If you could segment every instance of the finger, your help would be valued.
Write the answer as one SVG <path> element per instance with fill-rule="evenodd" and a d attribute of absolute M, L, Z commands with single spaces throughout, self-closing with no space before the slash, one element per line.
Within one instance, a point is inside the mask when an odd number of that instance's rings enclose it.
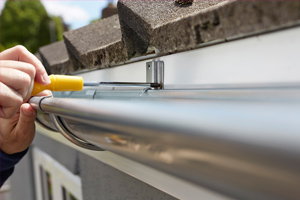
<path fill-rule="evenodd" d="M 6 70 L 3 68 L 15 69 L 23 72 L 29 75 L 32 81 L 33 80 L 34 80 L 36 72 L 36 70 L 33 65 L 28 63 L 18 61 L 14 61 L 8 60 L 10 61 L 5 60 L 7 61 L 0 61 L 0 65 L 1 67 L 2 75 L 13 76 L 16 74 L 14 73 L 5 73 L 2 71 Z M 20 83 L 22 82 L 18 81 L 13 83 L 15 84 L 13 85 L 17 85 L 21 84 L 23 86 L 20 89 L 18 86 L 17 90 L 22 89 L 25 91 L 23 92 L 27 92 L 24 96 L 22 93 L 22 96 L 26 98 L 23 99 L 26 99 L 30 97 L 34 83 L 35 82 L 31 81 L 29 89 L 26 89 L 25 85 L 24 85 Z M 14 88 L 14 86 L 9 84 L 9 86 Z M 3 82 L 3 80 L 1 77 L 1 82 Z"/>
<path fill-rule="evenodd" d="M 30 95 L 32 91 L 33 87 L 34 81 L 33 77 L 32 77 L 28 74 L 18 70 L 10 68 L 1 68 L 0 79 L 2 83 L 6 85 L 13 90 L 14 90 L 18 93 L 23 97 L 23 100 L 27 99 Z"/>
<path fill-rule="evenodd" d="M 35 96 L 52 96 L 52 92 L 49 90 L 45 90 L 40 93 Z"/>
<path fill-rule="evenodd" d="M 9 68 L 18 70 L 23 72 L 27 74 L 33 79 L 35 78 L 36 71 L 35 67 L 31 64 L 19 61 L 5 60 L 0 60 L 0 64 L 2 70 L 4 68 Z"/>
<path fill-rule="evenodd" d="M 1 89 L 0 96 L 0 100 L 1 98 L 0 105 L 0 117 L 6 119 L 11 118 L 14 114 L 18 112 L 23 102 L 23 97 L 18 93 L 14 90 L 10 88 L 6 85 L 0 82 L 0 91 Z"/>
<path fill-rule="evenodd" d="M 35 67 L 36 71 L 36 75 L 35 80 L 39 83 L 44 85 L 48 85 L 51 82 L 44 67 L 40 61 L 31 53 L 23 46 L 19 45 L 18 46 L 8 49 L 0 53 L 0 60 L 11 60 L 20 61 L 32 64 Z"/>
<path fill-rule="evenodd" d="M 45 90 L 40 93 L 35 96 L 38 96 L 42 97 L 45 96 L 52 96 L 52 92 L 49 90 Z M 29 101 L 30 97 L 28 99 L 24 100 L 24 103 L 27 103 Z"/>
<path fill-rule="evenodd" d="M 18 123 L 16 127 L 16 130 L 18 134 L 26 134 L 26 137 L 32 137 L 33 134 L 34 136 L 34 131 L 35 127 L 34 124 L 36 117 L 37 113 L 30 104 L 26 103 L 23 103 L 20 109 L 20 115 Z"/>
<path fill-rule="evenodd" d="M 36 115 L 37 113 L 30 104 L 26 103 L 25 103 L 21 105 L 20 112 L 20 116 L 19 121 L 17 126 L 23 127 L 25 131 L 27 130 L 26 127 L 27 126 L 26 124 L 34 123 L 35 119 L 36 119 Z"/>
<path fill-rule="evenodd" d="M 35 124 L 34 124 L 36 117 L 37 112 L 33 109 L 31 105 L 27 103 L 23 103 L 20 109 L 20 113 L 19 120 L 14 131 L 15 131 L 16 137 L 18 138 L 18 142 L 16 142 L 15 147 L 17 152 L 20 152 L 26 149 L 30 145 L 33 140 L 35 133 Z"/>

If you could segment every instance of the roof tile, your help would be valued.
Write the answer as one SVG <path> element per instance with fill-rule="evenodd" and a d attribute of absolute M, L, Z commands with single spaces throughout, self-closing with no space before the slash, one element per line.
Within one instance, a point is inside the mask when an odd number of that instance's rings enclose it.
<path fill-rule="evenodd" d="M 87 26 L 74 30 L 65 33 L 64 36 L 65 42 L 73 65 L 76 70 L 84 68 L 90 69 L 95 68 L 103 68 L 108 67 L 115 64 L 126 61 L 128 56 L 126 50 L 123 45 L 121 38 L 121 33 L 118 15 L 114 15 L 112 16 L 92 23 Z"/>
<path fill-rule="evenodd" d="M 144 1 L 128 0 L 120 0 L 118 3 L 119 16 L 124 43 L 130 55 L 137 53 L 144 54 L 147 48 L 152 45 L 162 53 L 175 52 L 179 50 L 186 50 L 194 48 L 203 43 L 236 37 L 240 37 L 271 30 L 285 26 L 299 23 L 300 17 L 300 1 L 241 1 L 237 0 L 225 1 L 204 1 L 196 0 L 190 4 L 182 6 L 174 1 L 168 0 L 163 1 L 151 0 Z"/>
<path fill-rule="evenodd" d="M 49 75 L 50 74 L 69 74 L 73 72 L 74 70 L 71 65 L 69 59 L 69 58 L 66 47 L 64 41 L 60 41 L 41 47 L 38 52 L 40 56 L 40 59 L 44 65 Z"/>

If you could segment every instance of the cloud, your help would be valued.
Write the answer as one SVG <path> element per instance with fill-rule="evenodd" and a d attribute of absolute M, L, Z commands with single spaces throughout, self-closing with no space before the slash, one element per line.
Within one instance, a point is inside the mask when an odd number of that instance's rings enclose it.
<path fill-rule="evenodd" d="M 6 1 L 4 0 L 0 0 L 0 15 L 2 11 L 2 10 L 4 7 L 4 5 Z"/>
<path fill-rule="evenodd" d="M 88 12 L 82 8 L 76 5 L 73 5 L 67 4 L 71 2 L 72 1 L 56 1 L 42 0 L 42 2 L 46 9 L 49 15 L 60 16 L 62 17 L 65 23 L 70 24 L 74 23 L 75 22 L 84 22 L 92 20 Z"/>
<path fill-rule="evenodd" d="M 41 1 L 46 9 L 48 14 L 54 16 L 58 16 L 62 17 L 65 23 L 69 25 L 71 29 L 76 29 L 89 24 L 92 20 L 97 19 L 99 18 L 101 10 L 107 5 L 108 1 L 109 0 L 91 0 L 87 1 L 83 0 L 66 0 L 62 1 L 58 0 L 41 0 Z M 0 13 L 4 6 L 6 0 L 0 0 Z M 113 0 L 116 4 L 117 0 Z"/>

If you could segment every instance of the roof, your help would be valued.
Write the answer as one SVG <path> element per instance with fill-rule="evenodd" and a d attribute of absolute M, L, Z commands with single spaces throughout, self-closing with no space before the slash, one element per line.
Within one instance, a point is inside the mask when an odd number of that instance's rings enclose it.
<path fill-rule="evenodd" d="M 160 1 L 154 0 L 144 1 L 122 0 L 118 2 L 118 14 L 98 21 L 81 28 L 64 33 L 64 43 L 60 42 L 60 46 L 50 45 L 41 48 L 39 52 L 42 56 L 42 60 L 45 65 L 49 65 L 51 73 L 70 73 L 84 69 L 95 69 L 113 67 L 128 61 L 134 57 L 142 57 L 150 53 L 158 55 L 164 55 L 181 51 L 186 51 L 212 43 L 223 42 L 282 29 L 299 25 L 300 19 L 300 1 L 240 1 L 236 0 L 228 1 L 221 0 L 205 1 L 196 0 L 190 1 L 186 4 L 180 4 L 181 0 L 174 0 Z M 67 64 L 58 66 L 57 63 L 64 63 L 65 58 L 63 55 L 68 55 L 71 66 Z M 65 50 L 58 50 L 59 48 L 66 49 L 68 53 L 60 53 Z M 58 52 L 61 56 L 53 56 Z M 57 69 L 60 67 L 68 69 Z M 65 44 L 64 48 L 61 44 Z"/>

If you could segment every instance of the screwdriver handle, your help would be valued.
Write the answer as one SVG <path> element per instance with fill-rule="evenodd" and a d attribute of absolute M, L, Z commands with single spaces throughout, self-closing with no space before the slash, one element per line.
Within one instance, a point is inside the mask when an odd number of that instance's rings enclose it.
<path fill-rule="evenodd" d="M 61 75 L 50 75 L 49 77 L 51 81 L 52 82 L 48 85 L 43 85 L 36 82 L 34 84 L 33 90 L 31 94 L 31 96 L 34 96 L 45 90 L 58 91 L 81 91 L 83 88 L 83 81 L 82 77 L 75 76 Z"/>

